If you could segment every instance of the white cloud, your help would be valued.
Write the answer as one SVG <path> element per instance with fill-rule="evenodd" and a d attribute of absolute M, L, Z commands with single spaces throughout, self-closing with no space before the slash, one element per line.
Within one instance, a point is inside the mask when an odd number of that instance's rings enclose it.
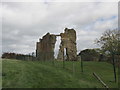
<path fill-rule="evenodd" d="M 35 51 L 35 45 L 39 38 L 40 38 L 48 32 L 57 34 L 63 32 L 64 28 L 68 27 L 69 28 L 73 28 L 76 30 L 77 34 L 77 44 L 78 50 L 80 50 L 86 48 L 91 48 L 98 47 L 94 44 L 94 40 L 100 36 L 106 29 L 116 28 L 117 26 L 117 17 L 118 13 L 117 8 L 117 3 L 100 3 L 96 2 L 92 3 L 78 2 L 51 2 L 24 2 L 4 2 L 2 6 L 2 10 L 3 12 L 2 16 L 3 20 L 2 22 L 3 26 L 3 51 L 15 51 L 19 53 L 29 53 L 33 51 Z M 112 16 L 116 16 L 116 18 L 111 18 Z M 57 48 L 59 44 L 57 42 Z M 57 51 L 58 49 L 59 48 L 54 49 Z M 103 19 L 103 21 L 100 20 Z"/>
<path fill-rule="evenodd" d="M 2 2 L 34 2 L 32 1 L 37 2 L 118 2 L 120 0 L 73 0 L 75 1 L 71 0 L 5 0 Z"/>

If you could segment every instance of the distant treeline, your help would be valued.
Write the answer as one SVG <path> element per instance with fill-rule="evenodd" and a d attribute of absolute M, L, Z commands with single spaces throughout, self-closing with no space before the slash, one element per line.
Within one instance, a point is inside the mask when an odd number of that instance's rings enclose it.
<path fill-rule="evenodd" d="M 26 60 L 35 60 L 35 57 L 32 55 L 27 55 L 14 53 L 8 52 L 6 52 L 2 54 L 2 58 L 11 59 Z"/>
<path fill-rule="evenodd" d="M 109 57 L 107 55 L 100 53 L 100 50 L 98 49 L 87 49 L 83 50 L 77 55 L 82 57 L 80 58 L 84 61 L 107 61 Z"/>
<path fill-rule="evenodd" d="M 112 63 L 112 57 L 104 53 L 105 54 L 102 54 L 100 49 L 84 49 L 86 50 L 82 50 L 78 55 L 78 59 L 81 57 L 82 60 L 85 61 L 103 61 Z M 2 58 L 10 59 L 25 60 L 37 60 L 35 56 L 32 54 L 31 56 L 30 54 L 28 55 L 13 53 L 9 52 L 6 52 L 2 54 Z M 115 55 L 114 59 L 115 57 L 115 62 L 116 64 L 120 64 L 119 62 L 120 58 L 120 55 Z"/>
<path fill-rule="evenodd" d="M 77 55 L 82 57 L 80 58 L 84 61 L 103 61 L 113 63 L 112 58 L 109 54 L 104 53 L 99 49 L 87 49 L 83 50 Z M 119 63 L 120 57 L 120 55 L 119 54 L 115 54 L 114 57 L 115 63 L 118 64 L 119 64 L 120 67 L 120 61 Z"/>

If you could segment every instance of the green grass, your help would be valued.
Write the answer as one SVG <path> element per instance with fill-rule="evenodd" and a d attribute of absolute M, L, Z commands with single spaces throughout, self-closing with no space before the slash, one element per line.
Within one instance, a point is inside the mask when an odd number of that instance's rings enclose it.
<path fill-rule="evenodd" d="M 29 61 L 11 60 L 2 60 L 2 65 L 3 73 L 2 82 L 3 88 L 103 88 L 103 87 L 99 81 L 93 76 L 93 72 L 96 72 L 97 75 L 100 76 L 103 81 L 111 88 L 118 88 L 117 83 L 114 82 L 113 72 L 113 68 L 111 64 L 104 62 L 92 62 L 94 61 L 87 62 L 83 62 L 84 70 L 83 74 L 81 71 L 80 64 L 80 62 L 70 62 L 70 61 L 65 62 L 65 67 L 64 69 L 62 65 L 62 61 L 55 61 L 53 66 L 53 63 L 49 61 L 44 62 L 36 61 Z M 74 71 L 73 68 L 73 63 L 74 63 Z"/>
<path fill-rule="evenodd" d="M 2 60 L 0 58 L 0 90 L 2 87 Z"/>

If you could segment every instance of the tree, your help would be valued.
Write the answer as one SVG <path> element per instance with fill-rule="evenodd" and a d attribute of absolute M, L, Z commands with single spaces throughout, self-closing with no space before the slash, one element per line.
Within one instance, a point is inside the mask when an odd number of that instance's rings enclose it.
<path fill-rule="evenodd" d="M 83 50 L 78 54 L 81 55 L 81 59 L 84 61 L 98 61 L 99 59 L 99 54 L 98 49 L 87 49 Z"/>
<path fill-rule="evenodd" d="M 112 57 L 112 61 L 114 70 L 114 78 L 116 83 L 116 75 L 115 60 L 115 55 L 120 55 L 120 49 L 119 51 L 120 47 L 120 31 L 117 29 L 113 29 L 115 30 L 106 30 L 99 39 L 96 40 L 97 44 L 101 45 L 101 48 L 103 51 L 104 52 L 111 56 Z"/>

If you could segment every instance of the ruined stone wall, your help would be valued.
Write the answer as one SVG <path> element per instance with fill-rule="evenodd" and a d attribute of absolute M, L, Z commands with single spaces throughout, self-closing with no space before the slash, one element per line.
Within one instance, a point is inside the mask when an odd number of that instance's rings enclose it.
<path fill-rule="evenodd" d="M 36 50 L 36 54 L 37 60 L 53 60 L 54 58 L 54 51 L 56 40 L 56 36 L 52 34 L 48 33 L 44 36 L 43 36 L 42 40 L 41 38 L 39 42 L 37 42 L 37 45 L 36 48 L 37 46 Z"/>
<path fill-rule="evenodd" d="M 65 60 L 76 61 L 77 59 L 77 55 L 76 40 L 76 31 L 73 29 L 68 29 L 66 28 L 64 32 L 65 33 L 61 33 L 57 35 L 52 34 L 48 33 L 44 36 L 43 37 L 39 42 L 37 42 L 36 54 L 37 60 L 53 60 L 54 58 L 54 50 L 56 41 L 56 37 L 59 36 L 61 37 L 61 40 L 60 47 L 57 59 L 60 60 Z"/>
<path fill-rule="evenodd" d="M 76 61 L 77 59 L 77 54 L 76 41 L 76 31 L 73 29 L 68 29 L 66 28 L 63 34 L 62 32 L 61 35 L 60 33 L 61 39 L 60 47 L 57 59 L 60 60 L 64 60 L 64 59 L 72 61 Z M 65 55 L 67 56 L 64 56 Z"/>

